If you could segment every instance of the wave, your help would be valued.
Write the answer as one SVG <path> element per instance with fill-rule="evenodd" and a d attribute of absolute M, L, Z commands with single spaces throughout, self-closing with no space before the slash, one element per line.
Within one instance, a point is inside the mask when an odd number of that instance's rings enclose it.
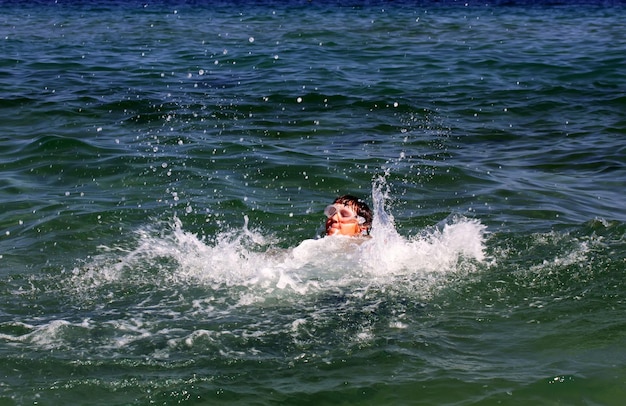
<path fill-rule="evenodd" d="M 266 296 L 285 291 L 302 295 L 350 285 L 363 287 L 373 282 L 383 285 L 392 285 L 400 278 L 412 280 L 414 290 L 423 291 L 440 275 L 451 273 L 485 262 L 485 226 L 478 221 L 460 216 L 453 216 L 417 235 L 405 237 L 396 232 L 393 216 L 387 212 L 384 204 L 388 197 L 383 178 L 373 185 L 375 220 L 371 238 L 330 237 L 306 240 L 291 248 L 281 248 L 279 237 L 250 228 L 248 217 L 244 218 L 243 227 L 220 232 L 211 238 L 201 237 L 185 230 L 181 220 L 175 217 L 169 224 L 160 223 L 140 228 L 136 233 L 136 244 L 132 247 L 101 247 L 103 252 L 95 257 L 87 264 L 74 270 L 74 284 L 78 290 L 91 289 L 110 283 L 150 283 L 182 285 L 195 284 L 220 290 L 226 287 L 250 287 L 258 293 L 256 300 L 263 301 Z"/>
<path fill-rule="evenodd" d="M 31 290 L 20 288 L 11 293 L 22 300 L 47 301 L 46 317 L 0 324 L 0 338 L 11 345 L 47 349 L 81 349 L 95 358 L 121 354 L 150 354 L 153 359 L 188 358 L 189 351 L 215 354 L 218 359 L 272 353 L 276 347 L 288 346 L 295 355 L 318 356 L 325 342 L 330 339 L 340 347 L 362 346 L 376 339 L 375 330 L 380 323 L 394 330 L 407 329 L 412 309 L 417 309 L 450 281 L 490 265 L 485 251 L 486 227 L 476 220 L 454 215 L 413 236 L 401 236 L 396 229 L 393 216 L 386 206 L 390 198 L 385 179 L 381 176 L 372 186 L 373 209 L 375 214 L 371 239 L 336 236 L 305 240 L 285 249 L 277 236 L 254 229 L 246 216 L 242 225 L 205 238 L 186 230 L 180 218 L 140 227 L 133 237 L 114 245 L 100 247 L 100 252 L 70 270 L 31 277 Z M 315 330 L 320 338 L 311 337 Z"/>

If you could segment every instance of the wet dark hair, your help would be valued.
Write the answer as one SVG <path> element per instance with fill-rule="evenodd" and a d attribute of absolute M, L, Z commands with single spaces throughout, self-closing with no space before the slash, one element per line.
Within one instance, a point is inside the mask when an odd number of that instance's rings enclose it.
<path fill-rule="evenodd" d="M 347 194 L 338 197 L 334 200 L 333 204 L 341 204 L 355 207 L 357 215 L 365 219 L 365 223 L 363 224 L 367 229 L 367 233 L 368 235 L 372 227 L 373 215 L 372 211 L 370 208 L 363 200 L 352 195 Z"/>

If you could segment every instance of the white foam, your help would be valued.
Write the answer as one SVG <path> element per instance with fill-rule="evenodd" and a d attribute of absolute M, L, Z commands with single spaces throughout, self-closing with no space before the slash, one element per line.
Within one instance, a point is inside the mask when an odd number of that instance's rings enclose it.
<path fill-rule="evenodd" d="M 452 216 L 416 235 L 402 236 L 397 232 L 391 211 L 386 205 L 390 199 L 383 179 L 374 183 L 372 194 L 374 219 L 371 238 L 336 236 L 304 241 L 286 250 L 273 235 L 250 229 L 246 217 L 241 227 L 220 233 L 208 240 L 186 230 L 181 220 L 175 217 L 170 224 L 156 223 L 137 230 L 135 239 L 115 247 L 101 247 L 102 252 L 63 276 L 62 293 L 74 294 L 79 304 L 105 310 L 97 313 L 97 319 L 74 323 L 63 320 L 47 321 L 39 325 L 18 326 L 21 334 L 0 334 L 0 339 L 45 348 L 58 348 L 75 345 L 78 337 L 91 334 L 94 325 L 110 333 L 98 336 L 96 345 L 102 350 L 117 352 L 140 346 L 156 337 L 164 339 L 168 346 L 154 350 L 154 359 L 165 359 L 173 352 L 196 346 L 222 351 L 231 351 L 220 344 L 233 335 L 247 341 L 250 337 L 288 332 L 295 342 L 305 341 L 339 309 L 356 312 L 375 313 L 379 304 L 378 293 L 398 294 L 416 301 L 427 299 L 434 290 L 451 275 L 463 272 L 484 261 L 485 227 L 478 221 L 459 216 Z M 163 328 L 156 320 L 198 320 L 230 320 L 233 314 L 250 315 L 252 323 L 234 330 L 228 323 L 196 330 Z M 367 318 L 357 330 L 348 330 L 355 345 L 365 345 L 374 339 L 373 327 Z M 404 329 L 408 326 L 400 311 L 389 322 L 389 328 Z M 294 313 L 273 312 L 274 307 L 283 308 L 294 307 Z M 118 311 L 120 300 L 129 305 L 121 315 Z M 267 320 L 257 312 L 268 309 Z M 125 292 L 133 293 L 126 302 Z"/>
<path fill-rule="evenodd" d="M 91 329 L 91 321 L 87 319 L 79 323 L 74 323 L 61 319 L 54 319 L 39 325 L 33 325 L 25 323 L 15 322 L 7 323 L 26 331 L 22 334 L 13 335 L 9 334 L 0 334 L 0 339 L 15 343 L 24 343 L 35 346 L 39 348 L 51 350 L 53 349 L 66 348 L 70 339 L 65 336 L 71 335 L 71 329 L 82 330 L 87 330 Z"/>
<path fill-rule="evenodd" d="M 112 343 L 107 347 L 112 348 L 121 348 L 126 347 L 139 340 L 149 338 L 152 334 L 148 325 L 144 321 L 136 317 L 128 319 L 118 319 L 103 323 L 108 324 L 111 329 L 112 330 L 116 331 L 116 335 Z"/>
<path fill-rule="evenodd" d="M 431 281 L 443 275 L 459 271 L 459 263 L 479 263 L 485 260 L 484 241 L 485 227 L 478 221 L 454 215 L 438 225 L 413 236 L 402 236 L 396 231 L 394 219 L 386 205 L 390 197 L 383 177 L 374 182 L 372 190 L 374 218 L 371 238 L 356 238 L 335 236 L 314 240 L 306 240 L 289 249 L 278 248 L 277 240 L 272 236 L 248 229 L 248 219 L 244 218 L 244 227 L 220 233 L 209 242 L 185 230 L 181 220 L 175 217 L 170 225 L 156 224 L 137 231 L 137 242 L 134 248 L 103 248 L 103 253 L 85 266 L 74 270 L 74 281 L 78 290 L 95 288 L 112 283 L 126 283 L 166 285 L 203 285 L 215 289 L 230 289 L 241 305 L 249 305 L 273 295 L 297 294 L 301 295 L 351 286 L 362 288 L 374 283 L 382 286 L 398 284 L 398 278 L 414 284 L 414 289 L 425 289 Z"/>

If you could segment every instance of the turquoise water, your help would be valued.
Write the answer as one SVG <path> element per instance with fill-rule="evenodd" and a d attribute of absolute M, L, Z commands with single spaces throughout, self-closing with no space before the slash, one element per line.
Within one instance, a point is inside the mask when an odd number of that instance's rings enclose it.
<path fill-rule="evenodd" d="M 626 128 L 626 8 L 619 2 L 326 2 L 59 2 L 0 2 L 0 202 L 0 404 L 274 404 L 469 405 L 473 404 L 620 405 L 626 396 L 625 242 Z M 372 239 L 320 238 L 324 207 L 344 192 L 362 196 L 376 211 Z"/>

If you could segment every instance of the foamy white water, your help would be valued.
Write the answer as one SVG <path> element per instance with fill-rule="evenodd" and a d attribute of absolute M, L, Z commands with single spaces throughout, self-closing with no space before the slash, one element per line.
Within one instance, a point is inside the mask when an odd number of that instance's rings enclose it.
<path fill-rule="evenodd" d="M 279 240 L 274 235 L 264 235 L 250 227 L 246 216 L 242 228 L 221 232 L 209 241 L 185 230 L 181 219 L 174 218 L 170 224 L 149 225 L 138 230 L 136 243 L 130 247 L 102 247 L 103 252 L 89 261 L 86 266 L 74 269 L 76 289 L 88 289 L 112 282 L 135 283 L 163 283 L 177 285 L 196 285 L 221 289 L 225 287 L 246 288 L 255 295 L 255 301 L 263 301 L 266 296 L 292 292 L 300 295 L 348 286 L 363 287 L 369 284 L 393 285 L 397 278 L 408 279 L 420 284 L 413 287 L 423 291 L 428 289 L 428 280 L 434 281 L 460 270 L 459 264 L 476 264 L 484 261 L 485 227 L 479 221 L 461 216 L 452 216 L 416 235 L 402 236 L 396 231 L 393 216 L 385 206 L 389 198 L 384 179 L 380 178 L 373 185 L 372 201 L 375 214 L 371 238 L 359 238 L 336 236 L 302 241 L 299 245 L 286 249 L 278 247 Z"/>
<path fill-rule="evenodd" d="M 44 350 L 72 348 L 95 356 L 148 351 L 153 359 L 167 359 L 195 351 L 216 352 L 225 356 L 254 356 L 265 343 L 280 338 L 309 356 L 321 356 L 316 350 L 306 350 L 310 344 L 323 345 L 329 338 L 312 336 L 314 331 L 332 334 L 332 325 L 345 317 L 353 320 L 338 342 L 349 347 L 362 345 L 376 339 L 373 314 L 393 308 L 387 319 L 387 329 L 407 329 L 406 308 L 427 300 L 442 287 L 485 265 L 485 228 L 479 221 L 454 215 L 416 235 L 402 236 L 396 230 L 383 177 L 373 183 L 372 198 L 375 217 L 371 239 L 336 236 L 306 240 L 291 248 L 281 248 L 279 238 L 257 231 L 245 218 L 240 227 L 219 233 L 210 240 L 189 232 L 179 218 L 142 227 L 120 245 L 100 248 L 100 252 L 73 269 L 59 274 L 45 287 L 33 287 L 33 292 L 20 291 L 14 293 L 39 295 L 41 291 L 66 299 L 62 302 L 79 309 L 76 317 L 68 318 L 50 308 L 48 318 L 10 325 L 0 337 L 16 346 L 26 346 Z M 250 340 L 258 340 L 257 345 L 250 345 Z"/>

